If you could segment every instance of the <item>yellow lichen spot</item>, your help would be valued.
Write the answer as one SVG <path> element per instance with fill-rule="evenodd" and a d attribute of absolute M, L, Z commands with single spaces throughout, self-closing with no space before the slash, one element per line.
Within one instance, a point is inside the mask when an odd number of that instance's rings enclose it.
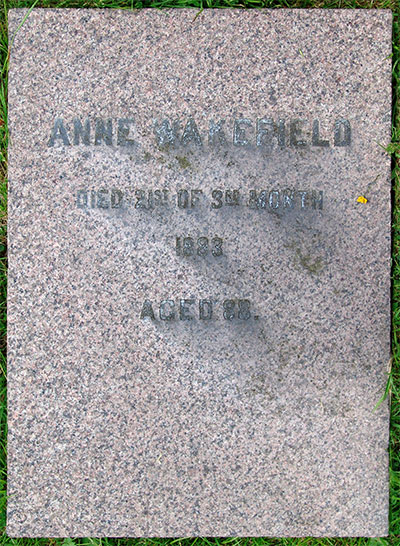
<path fill-rule="evenodd" d="M 369 201 L 363 196 L 359 196 L 357 199 L 357 202 L 364 204 L 365 204 Z"/>

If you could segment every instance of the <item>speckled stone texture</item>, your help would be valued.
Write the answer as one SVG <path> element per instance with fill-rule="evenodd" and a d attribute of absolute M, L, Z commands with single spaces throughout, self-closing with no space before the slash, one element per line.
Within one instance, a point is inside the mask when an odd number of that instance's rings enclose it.
<path fill-rule="evenodd" d="M 390 353 L 390 158 L 382 148 L 390 142 L 391 78 L 391 11 L 253 10 L 101 11 L 97 10 L 34 10 L 13 37 L 27 11 L 13 9 L 9 15 L 12 48 L 10 61 L 9 250 L 9 347 L 8 534 L 12 536 L 382 536 L 388 532 L 388 402 L 373 410 L 384 392 Z"/>

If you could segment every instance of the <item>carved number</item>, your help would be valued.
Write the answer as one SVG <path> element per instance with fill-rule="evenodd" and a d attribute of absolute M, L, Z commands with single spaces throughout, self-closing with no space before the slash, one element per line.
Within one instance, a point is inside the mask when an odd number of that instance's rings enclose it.
<path fill-rule="evenodd" d="M 206 237 L 200 237 L 196 239 L 189 237 L 176 237 L 176 252 L 178 256 L 199 256 L 204 257 L 210 254 L 215 257 L 221 256 L 223 252 L 222 246 L 224 241 L 219 237 L 215 237 L 210 240 Z"/>

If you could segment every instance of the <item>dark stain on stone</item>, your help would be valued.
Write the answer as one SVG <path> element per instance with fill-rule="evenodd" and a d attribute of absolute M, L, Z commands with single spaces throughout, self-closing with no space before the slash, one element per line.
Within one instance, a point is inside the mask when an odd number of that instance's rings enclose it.
<path fill-rule="evenodd" d="M 182 156 L 176 156 L 175 158 L 178 162 L 179 166 L 183 169 L 189 169 L 193 166 L 191 164 L 186 157 Z"/>

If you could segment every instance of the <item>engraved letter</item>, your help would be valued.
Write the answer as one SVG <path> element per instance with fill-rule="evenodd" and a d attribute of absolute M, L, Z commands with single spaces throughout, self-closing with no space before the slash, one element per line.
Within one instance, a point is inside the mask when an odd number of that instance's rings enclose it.
<path fill-rule="evenodd" d="M 271 190 L 269 194 L 269 207 L 274 209 L 279 208 L 280 204 L 280 195 L 278 190 Z"/>
<path fill-rule="evenodd" d="M 248 207 L 253 209 L 257 208 L 257 191 L 255 190 L 250 190 L 249 195 Z"/>
<path fill-rule="evenodd" d="M 200 320 L 210 320 L 212 317 L 213 310 L 212 306 L 212 302 L 209 300 L 200 300 L 199 303 L 199 316 Z"/>
<path fill-rule="evenodd" d="M 160 303 L 160 307 L 159 314 L 161 320 L 165 320 L 167 321 L 172 320 L 175 318 L 174 301 L 172 300 L 164 300 Z M 168 307 L 170 307 L 169 311 L 168 312 Z"/>
<path fill-rule="evenodd" d="M 200 199 L 200 197 L 199 196 L 203 194 L 202 190 L 196 189 L 192 190 L 191 191 L 191 198 L 190 200 L 191 208 L 195 208 L 195 206 L 199 203 Z"/>
<path fill-rule="evenodd" d="M 293 208 L 294 204 L 294 191 L 288 188 L 283 191 L 283 207 L 286 208 Z"/>
<path fill-rule="evenodd" d="M 240 126 L 251 126 L 252 124 L 251 120 L 247 118 L 243 118 L 234 120 L 233 143 L 236 146 L 248 146 L 250 141 L 246 138 L 245 129 Z"/>
<path fill-rule="evenodd" d="M 300 197 L 301 203 L 301 209 L 306 208 L 307 194 L 309 193 L 306 191 L 300 191 L 299 189 L 298 193 Z"/>
<path fill-rule="evenodd" d="M 153 310 L 151 301 L 147 300 L 145 300 L 143 304 L 142 311 L 141 309 L 140 319 L 144 320 L 142 319 L 150 318 L 151 320 L 155 320 L 155 318 Z"/>
<path fill-rule="evenodd" d="M 323 208 L 323 191 L 318 191 L 312 190 L 312 194 L 311 198 L 312 202 L 312 208 L 322 210 Z"/>
<path fill-rule="evenodd" d="M 232 206 L 236 206 L 240 205 L 240 197 L 239 190 L 226 190 L 225 193 L 225 201 L 226 205 Z"/>
<path fill-rule="evenodd" d="M 226 120 L 221 120 L 216 123 L 212 120 L 210 120 L 209 127 L 208 142 L 209 146 L 217 146 L 215 145 L 225 146 L 227 143 L 226 139 L 225 134 L 222 127 Z"/>
<path fill-rule="evenodd" d="M 80 145 L 80 140 L 81 138 L 84 145 L 90 145 L 90 120 L 86 119 L 84 128 L 79 118 L 74 118 L 73 122 L 74 128 L 74 145 Z"/>
<path fill-rule="evenodd" d="M 334 138 L 334 145 L 338 147 L 343 147 L 351 145 L 351 129 L 350 122 L 345 119 L 339 119 L 335 121 Z"/>
<path fill-rule="evenodd" d="M 108 194 L 108 190 L 106 189 L 101 189 L 97 191 L 97 207 L 105 209 L 109 208 L 109 203 L 107 198 Z"/>
<path fill-rule="evenodd" d="M 50 147 L 54 146 L 55 140 L 57 139 L 61 139 L 64 145 L 69 146 L 70 146 L 70 142 L 68 138 L 67 132 L 64 126 L 62 118 L 56 118 L 54 124 L 48 145 Z"/>
<path fill-rule="evenodd" d="M 299 139 L 300 136 L 301 138 L 301 131 L 302 133 L 301 125 L 303 124 L 303 120 L 297 119 L 293 120 L 291 120 L 290 125 L 290 142 L 291 146 L 298 147 L 305 147 L 307 144 L 305 140 Z"/>
<path fill-rule="evenodd" d="M 128 138 L 130 130 L 130 125 L 135 121 L 132 119 L 122 118 L 118 120 L 117 141 L 117 145 L 124 146 L 129 146 L 134 144 L 134 140 Z"/>
<path fill-rule="evenodd" d="M 189 306 L 195 303 L 195 299 L 181 299 L 180 301 L 180 305 L 179 316 L 180 320 L 191 320 L 194 318 L 190 314 Z"/>
<path fill-rule="evenodd" d="M 266 119 L 261 119 L 257 120 L 256 139 L 256 143 L 257 147 L 263 147 L 270 151 L 272 150 L 273 144 L 273 138 L 277 139 L 278 146 L 282 148 L 285 147 L 285 119 L 279 119 L 277 125 L 271 117 Z"/>
<path fill-rule="evenodd" d="M 153 130 L 156 137 L 157 144 L 159 147 L 174 146 L 178 140 L 178 133 L 180 126 L 179 120 L 175 120 L 171 125 L 168 119 L 164 119 L 160 126 L 156 120 L 153 125 Z"/>
<path fill-rule="evenodd" d="M 319 123 L 318 119 L 313 121 L 312 138 L 312 145 L 314 146 L 325 147 L 329 147 L 329 141 L 325 140 L 320 140 L 319 127 Z"/>
<path fill-rule="evenodd" d="M 97 192 L 95 190 L 91 190 L 90 193 L 90 206 L 92 209 L 96 208 L 96 202 Z"/>
<path fill-rule="evenodd" d="M 95 145 L 100 145 L 104 139 L 104 143 L 112 147 L 112 119 L 108 119 L 105 127 L 103 119 L 99 118 L 96 120 L 95 139 Z"/>
<path fill-rule="evenodd" d="M 189 118 L 184 130 L 181 141 L 182 145 L 186 146 L 192 143 L 198 146 L 202 146 L 202 143 L 200 135 L 198 131 L 197 126 L 193 118 Z"/>
<path fill-rule="evenodd" d="M 123 195 L 121 190 L 116 189 L 112 189 L 111 192 L 111 208 L 121 208 L 122 204 Z"/>
<path fill-rule="evenodd" d="M 189 194 L 188 190 L 182 189 L 178 191 L 177 198 L 177 202 L 178 208 L 183 209 L 184 209 L 188 208 L 189 202 Z"/>
<path fill-rule="evenodd" d="M 77 195 L 77 199 L 76 203 L 78 208 L 83 208 L 81 209 L 87 208 L 88 202 L 88 194 L 87 190 L 78 190 Z"/>
<path fill-rule="evenodd" d="M 212 193 L 212 198 L 217 202 L 212 202 L 211 204 L 211 208 L 213 209 L 217 209 L 221 208 L 223 203 L 222 202 L 223 192 L 220 190 L 213 190 Z"/>
<path fill-rule="evenodd" d="M 263 190 L 262 190 L 259 195 L 257 202 L 257 207 L 263 209 L 265 209 L 267 205 L 267 191 Z"/>

